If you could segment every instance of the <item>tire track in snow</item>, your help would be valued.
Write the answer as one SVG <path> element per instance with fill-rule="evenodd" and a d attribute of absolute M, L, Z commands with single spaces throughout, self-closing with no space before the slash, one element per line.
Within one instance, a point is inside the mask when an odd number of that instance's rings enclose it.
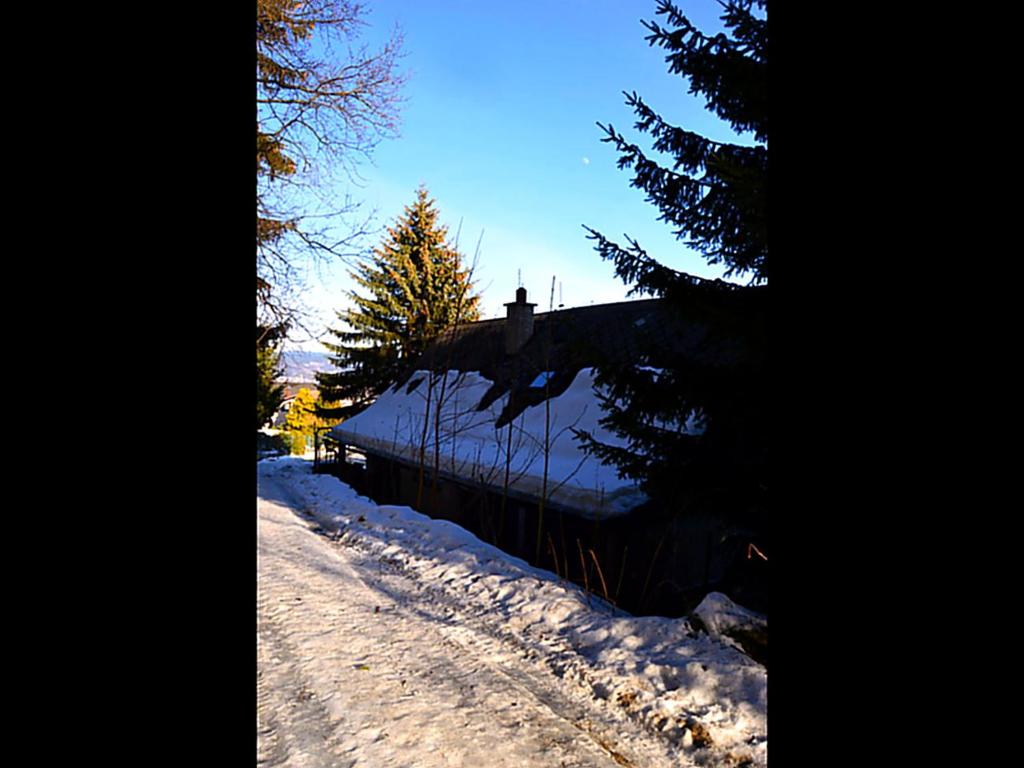
<path fill-rule="evenodd" d="M 272 768 L 279 766 L 307 766 L 311 768 L 349 768 L 355 761 L 340 761 L 332 748 L 334 728 L 326 710 L 311 690 L 311 686 L 295 663 L 294 654 L 269 617 L 270 611 L 259 610 L 257 688 L 257 765 Z"/>
<path fill-rule="evenodd" d="M 470 654 L 483 660 L 496 673 L 505 677 L 516 689 L 583 733 L 620 766 L 680 765 L 670 750 L 655 737 L 654 741 L 620 710 L 609 708 L 594 700 L 573 649 L 561 639 L 530 645 L 503 625 L 504 616 L 472 609 L 445 589 L 424 583 L 418 573 L 393 558 L 377 557 L 362 546 L 359 538 L 326 533 L 312 517 L 313 531 L 323 532 L 339 546 L 360 552 L 367 561 L 377 564 L 378 577 L 366 584 L 393 596 L 398 584 L 407 594 L 407 608 L 439 624 L 443 642 L 457 654 Z M 623 729 L 641 742 L 640 754 L 631 754 L 639 745 L 626 746 L 620 743 Z"/>
<path fill-rule="evenodd" d="M 615 746 L 615 736 L 595 713 L 559 690 L 566 684 L 539 666 L 526 664 L 530 649 L 512 645 L 481 617 L 464 616 L 455 600 L 384 563 L 350 548 L 340 548 L 313 534 L 282 506 L 260 501 L 260 612 L 268 630 L 260 635 L 263 687 L 260 710 L 270 730 L 263 734 L 260 749 L 268 765 L 323 765 L 360 755 L 374 765 L 490 765 L 611 766 L 632 764 Z M 278 691 L 304 687 L 328 705 L 314 711 L 311 706 L 287 705 Z M 665 759 L 636 763 L 640 765 L 669 765 Z M 311 744 L 325 745 L 318 759 Z"/>

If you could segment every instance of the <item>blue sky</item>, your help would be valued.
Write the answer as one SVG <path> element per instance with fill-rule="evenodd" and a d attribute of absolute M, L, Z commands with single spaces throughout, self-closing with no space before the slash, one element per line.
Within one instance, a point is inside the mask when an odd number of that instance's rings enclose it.
<path fill-rule="evenodd" d="M 518 271 L 539 312 L 547 309 L 553 275 L 561 286 L 561 301 L 567 307 L 624 300 L 629 288 L 614 276 L 613 266 L 599 258 L 581 225 L 586 224 L 622 244 L 626 232 L 662 263 L 703 277 L 720 277 L 723 273 L 676 240 L 641 191 L 629 186 L 630 172 L 617 169 L 615 149 L 600 141 L 603 134 L 595 122 L 610 123 L 648 150 L 650 139 L 632 128 L 634 117 L 621 92 L 634 90 L 668 121 L 715 139 L 750 143 L 704 109 L 703 99 L 688 95 L 688 81 L 668 74 L 662 49 L 649 47 L 640 19 L 655 19 L 655 0 L 552 0 L 545 2 L 492 3 L 479 0 L 370 0 L 360 41 L 375 48 L 399 25 L 406 41 L 400 68 L 407 76 L 398 138 L 383 141 L 361 169 L 361 187 L 337 187 L 377 211 L 376 226 L 390 224 L 412 200 L 419 184 L 425 184 L 453 235 L 461 223 L 460 249 L 470 257 L 482 232 L 476 279 L 485 318 L 504 316 L 503 304 L 514 299 Z M 342 293 L 351 286 L 343 267 L 323 271 L 308 296 L 325 325 L 333 321 L 333 311 L 348 306 Z M 720 8 L 714 0 L 681 1 L 682 10 L 707 34 L 720 30 Z M 294 346 L 323 350 L 308 341 Z"/>

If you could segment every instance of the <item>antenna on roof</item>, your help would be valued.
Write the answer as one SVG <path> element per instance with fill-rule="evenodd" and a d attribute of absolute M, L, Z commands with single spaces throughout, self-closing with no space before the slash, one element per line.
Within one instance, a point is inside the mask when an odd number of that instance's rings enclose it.
<path fill-rule="evenodd" d="M 522 286 L 521 272 L 521 268 L 520 267 L 517 271 L 517 288 Z"/>
<path fill-rule="evenodd" d="M 556 276 L 552 275 L 552 280 L 550 296 L 549 303 L 549 312 L 553 310 L 553 305 L 555 288 Z"/>

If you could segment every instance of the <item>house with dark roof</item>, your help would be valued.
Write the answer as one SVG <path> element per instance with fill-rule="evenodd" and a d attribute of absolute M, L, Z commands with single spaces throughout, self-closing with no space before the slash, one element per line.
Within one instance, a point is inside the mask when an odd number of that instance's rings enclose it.
<path fill-rule="evenodd" d="M 663 576 L 681 593 L 697 595 L 711 584 L 724 565 L 712 563 L 706 538 L 717 534 L 701 522 L 681 520 L 651 506 L 637 485 L 583 450 L 575 433 L 584 430 L 602 442 L 621 445 L 622 441 L 599 423 L 604 414 L 594 379 L 597 366 L 659 366 L 649 351 L 654 347 L 669 355 L 727 363 L 743 351 L 727 339 L 714 341 L 698 317 L 681 318 L 659 299 L 630 301 L 537 313 L 522 287 L 506 306 L 506 317 L 457 326 L 439 337 L 390 389 L 367 408 L 330 430 L 325 443 L 331 454 L 316 468 L 336 474 L 379 503 L 405 504 L 433 516 L 453 520 L 506 550 L 579 581 L 600 581 L 611 600 L 615 591 L 634 591 L 632 603 L 652 603 L 651 589 L 665 593 L 664 584 L 651 584 L 653 576 Z M 699 434 L 700 426 L 690 422 L 680 428 Z M 661 569 L 649 568 L 651 557 L 662 559 Z M 655 598 L 652 605 L 668 613 Z"/>

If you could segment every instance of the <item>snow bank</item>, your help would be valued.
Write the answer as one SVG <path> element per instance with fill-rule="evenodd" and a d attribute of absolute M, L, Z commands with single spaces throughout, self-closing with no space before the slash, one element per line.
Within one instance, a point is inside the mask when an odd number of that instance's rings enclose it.
<path fill-rule="evenodd" d="M 614 467 L 601 464 L 597 458 L 585 455 L 574 438 L 573 429 L 589 431 L 599 441 L 619 446 L 625 443 L 597 423 L 603 415 L 594 390 L 594 369 L 583 369 L 564 393 L 550 400 L 550 422 L 546 429 L 546 410 L 544 402 L 528 408 L 510 425 L 497 430 L 494 424 L 508 400 L 507 394 L 483 410 L 476 409 L 493 382 L 477 373 L 450 371 L 431 382 L 428 371 L 417 371 L 405 386 L 385 392 L 371 407 L 339 425 L 331 432 L 338 440 L 418 463 L 426 418 L 426 461 L 432 466 L 435 447 L 435 407 L 441 398 L 438 447 L 440 469 L 451 476 L 474 479 L 501 490 L 508 461 L 511 489 L 538 497 L 543 493 L 545 458 L 547 453 L 548 500 L 566 505 L 594 518 L 624 514 L 647 500 L 633 482 L 619 478 Z"/>
<path fill-rule="evenodd" d="M 767 765 L 767 671 L 723 639 L 698 631 L 685 619 L 629 616 L 549 572 L 534 567 L 495 548 L 450 521 L 435 520 L 404 506 L 378 506 L 335 478 L 312 474 L 309 462 L 289 457 L 259 462 L 259 473 L 286 482 L 312 515 L 339 540 L 403 570 L 432 588 L 457 597 L 460 603 L 500 617 L 504 630 L 514 641 L 530 648 L 555 674 L 611 707 L 619 707 L 647 728 L 689 752 L 700 763 Z M 738 610 L 713 599 L 702 612 L 716 629 Z"/>
<path fill-rule="evenodd" d="M 765 660 L 767 655 L 767 620 L 765 616 L 736 604 L 725 595 L 717 591 L 708 594 L 693 612 L 691 622 L 711 635 L 733 645 L 756 659 Z"/>

